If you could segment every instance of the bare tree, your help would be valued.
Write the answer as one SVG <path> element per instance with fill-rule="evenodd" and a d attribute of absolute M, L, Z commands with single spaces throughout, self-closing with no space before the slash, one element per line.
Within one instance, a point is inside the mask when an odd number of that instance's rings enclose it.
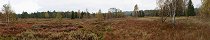
<path fill-rule="evenodd" d="M 17 19 L 16 15 L 11 9 L 11 8 L 10 4 L 4 4 L 3 7 L 2 11 L 3 9 L 4 21 L 6 21 L 7 23 L 16 21 Z"/>
<path fill-rule="evenodd" d="M 139 13 L 139 9 L 137 3 L 134 7 L 134 10 L 132 16 L 137 17 L 138 17 Z"/>
<path fill-rule="evenodd" d="M 171 13 L 171 9 L 170 2 L 169 0 L 158 0 L 157 3 L 159 7 L 159 13 L 158 14 L 161 18 L 161 22 L 165 22 L 168 16 L 172 17 L 170 11 Z"/>
<path fill-rule="evenodd" d="M 83 14 L 83 18 L 91 18 L 88 16 L 90 16 L 87 8 L 86 11 L 84 15 Z"/>
<path fill-rule="evenodd" d="M 162 22 L 164 22 L 166 19 L 163 18 L 166 17 L 170 16 L 172 19 L 171 21 L 174 26 L 175 26 L 176 19 L 175 21 L 176 14 L 184 14 L 185 9 L 184 11 L 185 7 L 185 5 L 186 1 L 184 0 L 158 0 L 157 3 L 159 5 L 160 11 L 159 9 L 160 13 L 158 14 L 160 14 Z"/>
<path fill-rule="evenodd" d="M 77 15 L 80 20 L 81 18 L 82 14 L 81 16 L 81 11 L 79 9 Z"/>

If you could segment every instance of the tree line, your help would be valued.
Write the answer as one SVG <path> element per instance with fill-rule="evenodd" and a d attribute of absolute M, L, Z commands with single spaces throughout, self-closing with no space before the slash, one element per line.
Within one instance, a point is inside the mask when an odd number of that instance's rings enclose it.
<path fill-rule="evenodd" d="M 62 18 L 67 18 L 76 19 L 89 18 L 98 18 L 96 17 L 101 16 L 105 18 L 119 18 L 124 16 L 124 14 L 121 10 L 121 12 L 110 13 L 112 12 L 104 13 L 102 13 L 100 9 L 97 13 L 91 13 L 82 11 L 81 13 L 80 10 L 78 11 L 73 11 L 59 12 L 54 11 L 50 12 L 52 11 L 42 12 L 33 12 L 35 13 L 22 12 L 22 14 L 17 14 L 17 17 L 20 18 L 56 18 L 56 16 L 59 16 L 56 14 L 60 14 L 61 17 L 62 15 Z"/>
<path fill-rule="evenodd" d="M 99 12 L 94 13 L 84 12 L 85 11 L 80 12 L 80 10 L 76 11 L 72 11 L 60 12 L 53 11 L 41 12 L 27 13 L 29 12 L 22 12 L 22 14 L 16 14 L 16 17 L 19 18 L 55 18 L 57 13 L 61 14 L 62 18 L 69 18 L 73 19 L 78 18 L 80 19 L 85 18 L 96 18 L 96 14 L 102 14 L 101 16 L 105 17 L 106 18 L 118 18 L 127 16 L 138 17 L 144 17 L 145 15 L 144 11 L 140 11 L 138 6 L 137 3 L 134 7 L 134 8 L 133 12 L 129 15 L 125 15 L 124 12 L 121 11 L 112 13 L 111 12 L 105 13 L 101 13 L 99 9 Z M 192 2 L 193 1 L 189 0 L 188 4 L 185 4 L 184 3 L 185 1 L 180 2 L 184 4 L 182 4 L 177 4 L 181 6 L 177 6 L 180 8 L 176 10 L 177 14 L 176 12 L 176 16 L 195 16 L 196 14 L 194 8 L 193 4 L 192 6 Z M 166 3 L 167 0 L 161 0 L 160 2 L 159 0 L 159 6 L 161 8 L 157 11 L 160 11 L 156 13 L 152 13 L 156 15 L 154 16 L 165 16 L 163 15 L 168 16 L 172 16 L 167 14 L 167 13 L 169 10 L 173 10 L 169 8 L 172 8 L 172 3 Z M 165 1 L 166 2 L 161 2 L 161 1 Z M 6 8 L 5 6 L 4 8 Z M 183 6 L 184 5 L 186 6 Z M 163 12 L 160 12 L 161 11 Z"/>
<path fill-rule="evenodd" d="M 86 12 L 78 10 L 79 11 L 73 11 L 59 12 L 55 11 L 39 12 L 30 13 L 26 12 L 22 12 L 22 14 L 14 14 L 16 13 L 12 11 L 9 4 L 5 4 L 4 6 L 3 4 L 3 8 L 2 10 L 4 11 L 0 12 L 0 16 L 1 16 L 0 18 L 7 21 L 17 20 L 17 18 L 67 18 L 76 19 L 91 18 L 105 19 L 116 18 L 122 18 L 127 16 L 136 17 L 144 17 L 146 13 L 144 11 L 140 11 L 140 10 L 137 4 L 134 7 L 134 8 L 133 12 L 129 15 L 125 15 L 125 13 L 121 11 L 117 12 L 112 12 L 108 11 L 107 13 L 102 13 L 100 9 L 98 12 L 94 13 L 89 13 L 87 10 Z M 163 21 L 165 18 L 166 17 L 173 17 L 174 20 L 175 18 L 175 16 L 188 16 L 203 15 L 201 14 L 199 14 L 195 13 L 195 9 L 193 5 L 191 0 L 158 0 L 157 4 L 159 9 L 157 9 L 156 13 L 152 13 L 156 15 L 154 16 L 159 16 Z M 201 12 L 206 15 L 210 14 L 208 13 L 210 12 L 205 12 L 210 10 L 208 10 L 209 6 L 209 1 L 207 0 L 202 0 L 202 5 L 200 9 L 204 9 L 199 11 L 201 13 Z"/>
<path fill-rule="evenodd" d="M 48 12 L 36 12 L 32 13 L 22 12 L 22 14 L 17 14 L 18 18 L 57 18 L 55 17 L 60 15 L 61 17 L 62 15 L 62 18 L 69 18 L 73 19 L 78 18 L 88 18 L 91 16 L 89 15 L 93 15 L 88 12 L 77 12 L 73 11 L 61 12 L 51 11 L 53 12 L 49 11 L 46 11 Z M 58 14 L 59 14 L 59 15 L 58 15 Z"/>

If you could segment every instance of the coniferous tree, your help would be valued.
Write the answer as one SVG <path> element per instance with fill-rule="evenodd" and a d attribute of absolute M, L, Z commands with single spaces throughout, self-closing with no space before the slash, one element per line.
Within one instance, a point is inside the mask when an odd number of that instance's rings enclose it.
<path fill-rule="evenodd" d="M 3 17 L 3 15 L 1 11 L 0 13 L 0 19 L 4 18 Z"/>
<path fill-rule="evenodd" d="M 73 10 L 71 13 L 71 19 L 75 19 L 75 12 Z"/>
<path fill-rule="evenodd" d="M 42 17 L 40 18 L 45 18 L 45 12 L 41 12 L 40 16 Z"/>
<path fill-rule="evenodd" d="M 85 13 L 83 12 L 81 12 L 81 17 L 79 18 L 84 18 L 85 17 Z"/>
<path fill-rule="evenodd" d="M 193 4 L 192 5 L 192 0 L 190 0 L 188 1 L 188 5 L 187 14 L 185 15 L 190 16 L 195 16 L 196 15 Z"/>
<path fill-rule="evenodd" d="M 67 15 L 67 18 L 71 18 L 71 12 L 67 11 L 65 15 Z"/>
<path fill-rule="evenodd" d="M 41 12 L 37 12 L 37 16 L 38 18 L 42 18 L 42 13 Z"/>
<path fill-rule="evenodd" d="M 29 18 L 29 14 L 26 12 L 22 12 L 21 16 L 23 16 L 20 18 Z"/>
<path fill-rule="evenodd" d="M 79 18 L 78 12 L 75 12 L 75 16 L 74 14 L 75 18 Z"/>
<path fill-rule="evenodd" d="M 35 13 L 31 13 L 30 16 L 31 14 L 31 18 L 36 18 L 36 17 Z"/>
<path fill-rule="evenodd" d="M 144 11 L 139 11 L 141 12 L 140 17 L 144 17 L 145 15 Z"/>

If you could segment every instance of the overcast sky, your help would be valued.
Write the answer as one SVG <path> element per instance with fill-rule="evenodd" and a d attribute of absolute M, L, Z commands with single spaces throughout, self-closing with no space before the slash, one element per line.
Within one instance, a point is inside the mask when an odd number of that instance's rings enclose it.
<path fill-rule="evenodd" d="M 24 11 L 29 12 L 45 11 L 49 10 L 52 11 L 54 10 L 59 11 L 73 11 L 71 10 L 75 11 L 79 10 L 83 11 L 87 9 L 89 10 L 87 11 L 94 12 L 95 12 L 99 10 L 100 8 L 103 12 L 107 12 L 109 8 L 118 8 L 124 11 L 129 11 L 133 10 L 133 8 L 135 4 L 138 4 L 139 8 L 141 9 L 139 10 L 144 10 L 155 9 L 157 7 L 156 4 L 156 0 L 0 0 L 0 8 L 2 8 L 2 5 L 9 2 L 11 4 L 13 11 L 17 12 L 15 13 L 20 13 Z M 193 3 L 195 7 L 199 7 L 201 4 L 200 0 L 193 0 Z"/>

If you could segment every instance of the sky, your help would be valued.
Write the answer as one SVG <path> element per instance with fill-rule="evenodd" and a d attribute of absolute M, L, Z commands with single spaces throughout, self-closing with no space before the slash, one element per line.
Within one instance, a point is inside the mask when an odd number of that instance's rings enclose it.
<path fill-rule="evenodd" d="M 156 1 L 157 0 L 0 0 L 0 7 L 2 10 L 2 5 L 5 4 L 10 3 L 11 6 L 13 11 L 17 13 L 20 13 L 24 11 L 27 12 L 35 12 L 40 11 L 38 12 L 45 11 L 49 11 L 47 10 L 52 11 L 54 10 L 59 11 L 79 11 L 77 10 L 85 11 L 87 8 L 89 12 L 97 12 L 100 8 L 102 11 L 103 12 L 107 12 L 109 8 L 116 8 L 120 9 L 124 11 L 132 11 L 134 7 L 137 4 L 138 5 L 140 10 L 151 10 L 157 8 Z M 201 1 L 199 0 L 192 0 L 195 7 L 199 7 L 201 5 Z"/>

